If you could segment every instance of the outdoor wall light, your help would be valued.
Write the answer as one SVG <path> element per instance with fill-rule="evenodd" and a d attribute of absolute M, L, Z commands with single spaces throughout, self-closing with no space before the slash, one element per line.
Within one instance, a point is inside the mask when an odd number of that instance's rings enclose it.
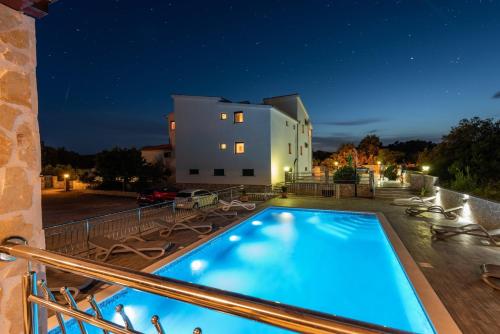
<path fill-rule="evenodd" d="M 422 171 L 424 172 L 428 172 L 430 170 L 430 166 L 426 165 L 422 166 Z"/>
<path fill-rule="evenodd" d="M 381 161 L 377 161 L 377 165 L 381 166 L 379 165 L 381 165 Z"/>
<path fill-rule="evenodd" d="M 464 194 L 463 197 L 463 201 L 464 203 L 467 202 L 468 198 L 469 200 L 469 195 L 468 194 Z"/>
<path fill-rule="evenodd" d="M 284 169 L 285 172 L 290 172 L 290 167 L 289 166 L 285 166 Z"/>
<path fill-rule="evenodd" d="M 440 187 L 439 186 L 435 186 L 435 191 L 436 193 L 440 191 Z"/>
<path fill-rule="evenodd" d="M 69 178 L 69 174 L 65 173 L 67 174 L 65 174 L 62 176 L 66 179 Z"/>
<path fill-rule="evenodd" d="M 337 162 L 336 160 L 334 163 L 335 166 L 338 166 L 339 164 L 338 160 Z"/>

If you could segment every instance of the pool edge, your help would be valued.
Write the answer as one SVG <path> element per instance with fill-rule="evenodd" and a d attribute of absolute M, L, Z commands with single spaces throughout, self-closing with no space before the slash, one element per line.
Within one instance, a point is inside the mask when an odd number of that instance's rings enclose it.
<path fill-rule="evenodd" d="M 377 217 L 380 222 L 406 273 L 421 302 L 437 333 L 458 334 L 462 332 L 445 306 L 421 270 L 388 220 L 382 212 L 373 212 Z"/>

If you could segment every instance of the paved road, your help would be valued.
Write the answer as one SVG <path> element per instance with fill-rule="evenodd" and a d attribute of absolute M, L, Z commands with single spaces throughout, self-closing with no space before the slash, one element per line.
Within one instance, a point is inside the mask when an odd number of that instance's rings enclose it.
<path fill-rule="evenodd" d="M 42 190 L 42 207 L 43 227 L 47 227 L 71 221 L 80 220 L 89 217 L 131 209 L 137 207 L 136 200 L 133 198 L 108 196 L 91 194 L 87 194 L 80 191 L 75 191 L 65 192 L 58 189 Z"/>

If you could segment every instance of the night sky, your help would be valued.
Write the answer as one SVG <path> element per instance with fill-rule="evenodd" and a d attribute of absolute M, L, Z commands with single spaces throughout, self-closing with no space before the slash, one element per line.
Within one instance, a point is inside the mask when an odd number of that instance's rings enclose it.
<path fill-rule="evenodd" d="M 333 149 L 343 142 L 357 141 L 367 134 L 377 134 L 384 143 L 418 138 L 436 141 L 461 119 L 474 116 L 497 118 L 500 114 L 500 99 L 493 96 L 500 91 L 500 1 L 475 0 L 341 1 L 202 1 L 60 0 L 51 6 L 49 15 L 37 23 L 39 111 L 42 138 L 48 146 L 61 146 L 84 153 L 92 153 L 118 145 L 129 147 L 167 143 L 168 138 L 165 117 L 172 109 L 171 94 L 224 96 L 230 100 L 260 102 L 263 97 L 299 92 L 308 110 L 314 127 L 314 149 Z"/>

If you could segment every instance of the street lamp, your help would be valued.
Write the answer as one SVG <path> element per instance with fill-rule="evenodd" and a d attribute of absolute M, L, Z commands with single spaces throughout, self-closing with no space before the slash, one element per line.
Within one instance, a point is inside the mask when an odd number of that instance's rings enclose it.
<path fill-rule="evenodd" d="M 422 170 L 425 174 L 426 173 L 430 170 L 430 166 L 426 165 L 422 166 Z"/>
<path fill-rule="evenodd" d="M 381 174 L 382 176 L 381 169 L 381 165 L 382 163 L 379 159 L 377 162 L 378 167 L 379 179 L 380 182 L 381 178 Z"/>
<path fill-rule="evenodd" d="M 62 176 L 64 177 L 65 185 L 65 190 L 66 192 L 69 191 L 69 175 L 70 174 L 66 173 Z"/>

